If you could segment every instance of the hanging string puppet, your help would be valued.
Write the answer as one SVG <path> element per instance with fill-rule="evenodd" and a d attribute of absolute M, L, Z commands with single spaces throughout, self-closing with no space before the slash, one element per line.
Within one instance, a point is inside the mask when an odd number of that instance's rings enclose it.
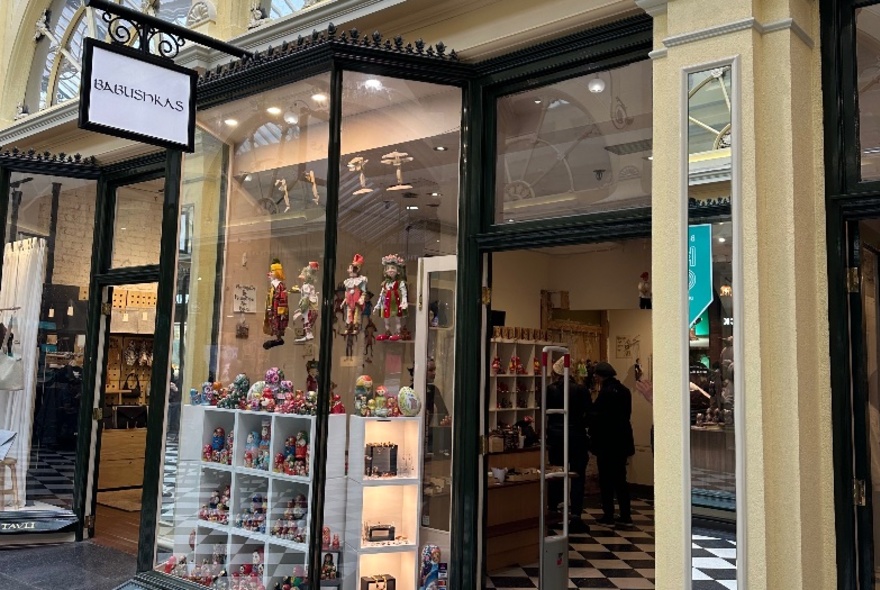
<path fill-rule="evenodd" d="M 401 329 L 401 320 L 406 317 L 408 305 L 407 285 L 404 274 L 405 270 L 405 261 L 396 254 L 390 254 L 382 258 L 384 270 L 383 280 L 374 313 L 378 314 L 384 321 L 385 332 L 375 337 L 379 341 L 397 341 L 406 338 L 405 328 Z"/>

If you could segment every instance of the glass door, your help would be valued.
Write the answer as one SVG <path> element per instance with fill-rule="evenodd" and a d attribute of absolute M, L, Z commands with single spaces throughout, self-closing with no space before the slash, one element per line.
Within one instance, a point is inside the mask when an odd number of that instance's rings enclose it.
<path fill-rule="evenodd" d="M 424 449 L 422 456 L 422 479 L 420 499 L 420 542 L 423 548 L 421 558 L 424 567 L 420 570 L 420 587 L 430 587 L 430 582 L 445 579 L 448 572 L 442 556 L 450 555 L 452 467 L 452 426 L 455 366 L 454 348 L 455 328 L 456 255 L 448 255 L 420 259 L 416 306 L 416 343 L 414 379 L 417 391 L 423 392 L 423 414 L 421 438 Z M 423 562 L 427 556 L 431 563 Z"/>

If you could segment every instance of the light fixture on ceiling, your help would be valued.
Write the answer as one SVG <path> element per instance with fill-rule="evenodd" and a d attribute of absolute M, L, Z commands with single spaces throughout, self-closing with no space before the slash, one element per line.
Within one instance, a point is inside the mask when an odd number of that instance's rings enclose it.
<path fill-rule="evenodd" d="M 396 184 L 388 187 L 386 191 L 392 191 L 409 190 L 413 188 L 411 184 L 404 183 L 402 173 L 402 169 L 401 167 L 403 163 L 412 162 L 414 158 L 407 153 L 403 152 L 394 151 L 383 156 L 382 163 L 394 166 L 396 170 Z"/>
<path fill-rule="evenodd" d="M 283 116 L 283 120 L 290 125 L 297 125 L 299 121 L 299 118 L 297 114 L 291 111 L 286 111 Z"/>
<path fill-rule="evenodd" d="M 364 85 L 367 89 L 374 90 L 381 90 L 383 86 L 382 82 L 379 79 L 373 78 L 365 80 Z"/>
<path fill-rule="evenodd" d="M 244 178 L 245 183 L 246 182 L 250 182 L 252 180 L 252 176 L 249 172 Z"/>
<path fill-rule="evenodd" d="M 238 125 L 238 121 L 232 118 L 228 118 L 224 120 L 224 122 L 227 126 L 234 127 Z"/>
<path fill-rule="evenodd" d="M 416 205 L 410 205 L 412 206 L 407 206 L 406 209 L 412 211 L 417 210 L 420 208 Z"/>
<path fill-rule="evenodd" d="M 127 230 L 127 227 L 121 227 L 120 230 L 123 231 Z"/>
<path fill-rule="evenodd" d="M 534 99 L 534 101 L 535 105 L 540 105 L 542 102 L 543 101 L 539 98 Z"/>
<path fill-rule="evenodd" d="M 267 107 L 266 112 L 271 115 L 276 116 L 282 113 L 282 110 L 278 107 L 273 106 L 268 108 Z"/>
<path fill-rule="evenodd" d="M 441 152 L 443 151 L 447 151 L 448 148 L 444 146 L 437 146 L 433 148 L 435 149 L 433 150 Z"/>
<path fill-rule="evenodd" d="M 719 243 L 724 243 L 726 242 L 726 238 L 722 237 L 719 237 L 718 240 Z"/>
<path fill-rule="evenodd" d="M 320 92 L 313 94 L 311 98 L 315 102 L 321 104 L 325 103 L 327 100 L 327 95 L 323 93 Z"/>
<path fill-rule="evenodd" d="M 606 85 L 604 80 L 596 73 L 593 78 L 589 80 L 587 85 L 590 92 L 596 94 L 602 93 L 605 89 Z"/>
<path fill-rule="evenodd" d="M 442 194 L 439 192 L 435 192 L 437 191 L 430 193 L 430 196 L 433 197 L 442 197 Z"/>

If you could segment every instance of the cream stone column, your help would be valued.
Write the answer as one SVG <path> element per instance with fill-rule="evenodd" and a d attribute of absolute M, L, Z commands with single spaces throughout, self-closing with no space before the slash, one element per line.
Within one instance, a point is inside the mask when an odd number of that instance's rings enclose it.
<path fill-rule="evenodd" d="M 685 350 L 677 343 L 686 322 L 683 287 L 685 228 L 681 219 L 683 154 L 681 143 L 688 135 L 681 123 L 682 69 L 737 56 L 741 123 L 739 151 L 742 223 L 743 282 L 744 314 L 735 320 L 742 326 L 744 353 L 740 367 L 743 388 L 745 456 L 738 518 L 744 526 L 740 542 L 740 567 L 745 567 L 747 590 L 787 588 L 826 590 L 836 587 L 832 445 L 828 334 L 821 93 L 818 3 L 807 0 L 759 0 L 735 2 L 724 0 L 636 0 L 654 19 L 653 283 L 654 295 L 654 341 L 671 344 L 655 347 L 655 391 L 656 457 L 655 461 L 657 588 L 667 589 L 689 588 L 690 564 L 680 558 L 690 544 L 687 537 L 689 509 L 685 504 L 689 466 L 682 466 L 681 452 L 689 443 L 689 433 L 682 422 L 687 386 L 683 368 Z"/>

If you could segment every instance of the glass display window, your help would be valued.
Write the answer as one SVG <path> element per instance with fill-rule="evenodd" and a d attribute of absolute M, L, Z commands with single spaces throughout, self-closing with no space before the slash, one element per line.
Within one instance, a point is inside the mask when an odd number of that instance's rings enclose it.
<path fill-rule="evenodd" d="M 324 584 L 361 586 L 364 580 L 414 590 L 447 570 L 451 516 L 452 415 L 462 96 L 459 88 L 344 71 L 338 87 L 341 104 L 333 105 L 331 75 L 317 76 L 199 112 L 196 151 L 183 162 L 172 367 L 156 565 L 157 570 L 208 585 L 269 589 L 320 578 Z M 333 113 L 341 113 L 339 154 L 330 154 Z M 330 173 L 328 156 L 339 162 L 339 176 Z M 326 448 L 317 448 L 326 417 Z M 323 505 L 319 528 L 311 511 Z M 320 376 L 321 367 L 329 367 L 329 380 Z M 320 571 L 310 572 L 309 563 L 320 563 Z"/>
<path fill-rule="evenodd" d="M 181 214 L 171 380 L 157 549 L 157 570 L 205 584 L 271 588 L 289 578 L 306 578 L 311 531 L 309 511 L 315 490 L 313 445 L 316 435 L 317 360 L 320 353 L 320 331 L 315 328 L 322 304 L 328 139 L 328 76 L 319 76 L 198 113 L 197 151 L 183 160 Z M 345 421 L 332 418 L 327 478 L 344 478 Z M 335 535 L 341 535 L 342 522 L 335 522 Z"/>
<path fill-rule="evenodd" d="M 347 72 L 343 76 L 341 165 L 337 238 L 336 292 L 334 341 L 326 348 L 332 362 L 333 399 L 339 398 L 349 418 L 347 500 L 343 577 L 355 584 L 394 582 L 399 590 L 409 590 L 425 586 L 425 580 L 447 570 L 450 526 L 455 309 L 461 90 L 432 84 Z"/>
<path fill-rule="evenodd" d="M 652 142 L 652 78 L 650 62 L 642 61 L 628 65 L 500 97 L 496 104 L 497 114 L 495 184 L 495 224 L 507 224 L 540 219 L 557 218 L 650 205 Z"/>

